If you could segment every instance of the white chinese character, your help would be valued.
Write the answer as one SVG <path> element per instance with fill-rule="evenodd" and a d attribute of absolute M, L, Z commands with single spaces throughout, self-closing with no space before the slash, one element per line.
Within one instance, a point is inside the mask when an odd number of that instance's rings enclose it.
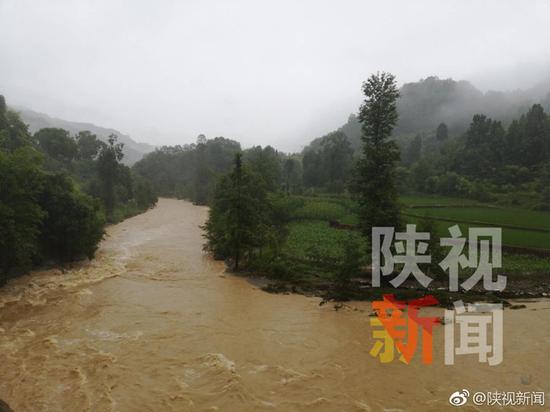
<path fill-rule="evenodd" d="M 488 392 L 487 403 L 488 406 L 496 406 L 494 405 L 502 406 L 503 404 L 503 392 L 496 391 L 494 392 Z"/>
<path fill-rule="evenodd" d="M 432 280 L 421 271 L 418 264 L 431 262 L 431 256 L 426 255 L 428 243 L 420 240 L 429 240 L 430 236 L 429 232 L 416 232 L 416 225 L 409 223 L 406 227 L 406 232 L 396 232 L 395 235 L 396 240 L 395 245 L 396 256 L 392 255 L 391 249 L 391 243 L 394 233 L 394 229 L 390 227 L 372 227 L 372 285 L 376 287 L 380 285 L 381 275 L 386 276 L 392 274 L 394 270 L 395 264 L 404 264 L 401 272 L 390 283 L 395 287 L 399 286 L 412 274 L 422 286 L 427 287 Z M 384 264 L 381 266 L 381 253 L 384 258 Z M 382 245 L 380 239 L 383 238 Z"/>
<path fill-rule="evenodd" d="M 500 228 L 469 228 L 468 256 L 462 254 L 466 241 L 462 236 L 459 226 L 455 225 L 448 229 L 452 237 L 448 238 L 442 238 L 440 242 L 442 246 L 450 246 L 451 248 L 448 254 L 440 264 L 444 271 L 449 271 L 449 291 L 458 291 L 458 268 L 459 264 L 463 268 L 475 268 L 475 271 L 471 277 L 464 281 L 461 285 L 465 290 L 469 290 L 479 282 L 483 278 L 483 285 L 486 290 L 496 290 L 500 291 L 504 289 L 506 285 L 506 276 L 498 275 L 496 281 L 492 281 L 492 269 L 501 267 L 502 263 L 501 244 L 502 232 Z M 487 239 L 479 239 L 491 237 L 491 242 Z"/>
<path fill-rule="evenodd" d="M 515 406 L 521 406 L 530 405 L 531 398 L 529 392 L 524 392 L 518 391 L 515 396 L 516 400 Z"/>
<path fill-rule="evenodd" d="M 503 406 L 515 406 L 515 401 L 516 403 L 515 396 L 515 392 L 514 392 L 508 391 L 510 392 L 503 392 L 502 405 Z"/>
<path fill-rule="evenodd" d="M 445 310 L 445 364 L 454 364 L 454 355 L 478 354 L 479 362 L 487 362 L 492 366 L 496 365 L 501 363 L 503 358 L 503 313 L 502 304 L 467 304 L 465 309 L 462 300 L 454 303 L 455 310 Z M 455 348 L 454 334 L 455 332 L 455 323 L 459 325 L 460 339 L 459 346 Z M 488 342 L 488 331 L 490 323 L 492 326 L 492 346 Z M 488 354 L 493 354 L 489 357 L 488 358 Z"/>
<path fill-rule="evenodd" d="M 532 395 L 532 405 L 537 405 L 544 406 L 545 404 L 545 392 L 533 392 Z"/>

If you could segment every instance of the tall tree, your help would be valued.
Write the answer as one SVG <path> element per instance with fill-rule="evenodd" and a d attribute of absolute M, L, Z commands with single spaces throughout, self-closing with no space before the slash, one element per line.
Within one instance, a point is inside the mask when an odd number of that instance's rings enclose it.
<path fill-rule="evenodd" d="M 405 164 L 410 165 L 420 160 L 422 152 L 422 136 L 418 133 L 413 139 L 406 148 L 404 152 L 403 160 Z"/>
<path fill-rule="evenodd" d="M 437 128 L 436 133 L 436 137 L 438 141 L 442 142 L 447 140 L 448 136 L 448 128 L 446 124 L 442 122 L 439 125 Z"/>
<path fill-rule="evenodd" d="M 96 135 L 91 133 L 90 131 L 80 131 L 75 138 L 77 143 L 78 151 L 78 158 L 85 160 L 91 160 L 95 159 L 104 143 L 98 139 Z"/>
<path fill-rule="evenodd" d="M 341 130 L 330 134 L 324 138 L 321 147 L 321 160 L 328 179 L 328 188 L 333 189 L 336 182 L 340 183 L 341 190 L 343 188 L 343 184 L 348 178 L 352 163 L 353 150 L 345 134 Z"/>
<path fill-rule="evenodd" d="M 7 128 L 8 124 L 7 117 L 6 118 L 7 107 L 4 96 L 0 94 L 0 130 Z"/>
<path fill-rule="evenodd" d="M 390 140 L 390 136 L 398 118 L 396 104 L 399 94 L 394 75 L 383 72 L 372 76 L 364 83 L 362 88 L 365 98 L 360 108 L 359 119 L 362 125 L 362 131 L 363 153 L 357 165 L 355 185 L 360 207 L 361 226 L 366 236 L 371 237 L 371 227 L 381 226 L 400 227 L 400 208 L 398 204 L 395 173 L 396 163 L 400 157 L 399 149 L 394 141 Z"/>
<path fill-rule="evenodd" d="M 115 186 L 118 174 L 119 164 L 120 161 L 123 157 L 123 143 L 117 143 L 117 135 L 110 135 L 108 139 L 108 144 L 102 147 L 98 157 L 98 163 L 97 165 L 101 188 L 101 197 L 108 216 L 111 217 L 115 206 Z"/>
<path fill-rule="evenodd" d="M 251 256 L 255 250 L 260 249 L 268 242 L 268 236 L 269 206 L 263 180 L 250 172 L 242 162 L 241 153 L 235 155 L 234 167 L 231 173 L 222 177 L 215 189 L 212 205 L 209 211 L 209 218 L 204 226 L 207 242 L 204 248 L 214 253 L 217 258 L 232 258 L 236 272 L 240 269 L 243 261 Z"/>
<path fill-rule="evenodd" d="M 273 191 L 279 188 L 281 181 L 282 174 L 281 159 L 278 152 L 272 146 L 267 146 L 263 148 L 260 146 L 256 146 L 246 150 L 243 154 L 243 159 L 249 168 L 263 179 L 267 190 Z"/>
<path fill-rule="evenodd" d="M 207 151 L 207 143 L 206 138 L 202 139 L 201 136 L 204 137 L 204 135 L 199 135 L 195 151 L 195 165 L 194 188 L 194 203 L 200 205 L 204 205 L 208 203 L 209 191 L 209 185 L 211 173 L 208 163 Z"/>
<path fill-rule="evenodd" d="M 303 182 L 305 186 L 310 187 L 319 187 L 325 179 L 325 172 L 322 167 L 322 158 L 320 153 L 316 150 L 312 149 L 307 149 L 304 153 L 302 161 L 303 171 Z"/>

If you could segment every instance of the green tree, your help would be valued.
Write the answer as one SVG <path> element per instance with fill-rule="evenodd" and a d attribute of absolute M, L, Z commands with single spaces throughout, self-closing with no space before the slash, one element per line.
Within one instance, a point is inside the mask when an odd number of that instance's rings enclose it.
<path fill-rule="evenodd" d="M 119 168 L 119 163 L 123 157 L 123 143 L 117 143 L 117 135 L 110 135 L 108 141 L 108 145 L 103 146 L 100 151 L 97 164 L 98 176 L 100 181 L 101 193 L 100 195 L 107 214 L 108 218 L 112 218 L 115 205 L 115 185 L 117 180 Z"/>
<path fill-rule="evenodd" d="M 7 110 L 7 106 L 3 95 L 0 95 L 0 130 L 6 129 L 8 127 L 8 123 L 6 114 Z"/>
<path fill-rule="evenodd" d="M 24 146 L 28 146 L 32 144 L 32 140 L 28 131 L 27 125 L 22 121 L 17 113 L 7 109 L 4 101 L 0 101 L 0 149 L 4 149 L 9 151 L 13 151 Z"/>
<path fill-rule="evenodd" d="M 344 183 L 348 180 L 349 174 L 352 164 L 352 160 L 353 150 L 345 134 L 341 130 L 330 134 L 324 138 L 321 144 L 321 156 L 322 166 L 325 172 L 327 179 L 327 187 L 332 191 L 342 191 L 344 187 Z"/>
<path fill-rule="evenodd" d="M 206 140 L 202 141 L 199 138 L 195 151 L 195 163 L 194 186 L 194 203 L 200 205 L 204 205 L 208 203 L 210 190 L 211 171 L 208 164 Z"/>
<path fill-rule="evenodd" d="M 69 163 L 77 157 L 78 151 L 77 144 L 74 139 L 70 137 L 69 132 L 63 129 L 55 128 L 43 128 L 35 133 L 34 137 L 37 142 L 40 149 L 49 156 L 54 159 L 64 163 Z"/>
<path fill-rule="evenodd" d="M 95 134 L 93 134 L 89 131 L 81 131 L 77 134 L 76 139 L 78 151 L 78 157 L 83 160 L 94 160 L 97 156 L 101 148 L 101 147 L 106 144 L 99 140 Z"/>
<path fill-rule="evenodd" d="M 222 177 L 216 186 L 211 207 L 209 211 L 209 218 L 204 226 L 206 242 L 205 249 L 211 251 L 218 258 L 232 259 L 234 268 L 237 272 L 241 267 L 243 262 L 251 257 L 255 251 L 260 249 L 268 243 L 268 237 L 269 205 L 262 179 L 251 173 L 246 166 L 242 164 L 241 154 L 236 154 L 233 169 L 229 174 Z"/>
<path fill-rule="evenodd" d="M 447 140 L 448 138 L 448 128 L 446 124 L 444 123 L 440 123 L 437 128 L 436 133 L 436 137 L 439 142 L 443 142 Z"/>
<path fill-rule="evenodd" d="M 153 206 L 157 203 L 158 199 L 156 195 L 149 182 L 145 179 L 139 176 L 134 176 L 135 185 L 134 196 L 137 204 L 140 209 L 147 209 Z"/>
<path fill-rule="evenodd" d="M 505 143 L 505 131 L 500 122 L 492 120 L 483 115 L 476 114 L 473 118 L 470 126 L 465 135 L 465 143 L 457 167 L 459 171 L 468 176 L 474 178 L 484 178 L 489 173 L 497 175 L 502 164 L 503 150 Z"/>
<path fill-rule="evenodd" d="M 43 173 L 41 169 L 42 158 L 39 152 L 28 146 L 17 149 L 12 153 L 0 150 L 0 251 L 0 285 L 4 282 L 10 270 L 15 267 L 29 268 L 39 253 L 38 241 L 44 212 L 40 206 L 38 200 L 43 187 Z"/>
<path fill-rule="evenodd" d="M 418 134 L 413 139 L 406 148 L 405 152 L 404 150 L 403 160 L 405 164 L 410 165 L 420 160 L 422 153 L 422 136 Z"/>
<path fill-rule="evenodd" d="M 100 211 L 99 203 L 77 190 L 68 175 L 59 173 L 45 176 L 44 188 L 39 198 L 39 203 L 45 214 L 42 224 L 40 240 L 44 256 L 51 257 L 59 261 L 70 261 L 85 257 L 92 258 L 103 235 L 104 217 Z"/>
<path fill-rule="evenodd" d="M 523 147 L 524 165 L 532 167 L 541 164 L 550 153 L 548 153 L 550 138 L 550 130 L 546 115 L 543 108 L 540 104 L 535 104 L 519 122 L 522 123 L 524 136 L 523 143 Z"/>
<path fill-rule="evenodd" d="M 297 190 L 301 183 L 301 165 L 300 161 L 293 157 L 289 157 L 284 160 L 283 167 L 284 183 L 285 187 L 285 191 L 287 195 Z"/>
<path fill-rule="evenodd" d="M 272 191 L 276 190 L 280 187 L 282 173 L 281 160 L 277 151 L 272 146 L 267 146 L 263 148 L 260 146 L 256 146 L 246 150 L 243 154 L 243 158 L 245 162 L 249 167 L 252 172 L 260 176 L 264 181 L 267 190 Z"/>
<path fill-rule="evenodd" d="M 322 160 L 322 156 L 317 150 L 313 149 L 309 149 L 304 152 L 302 161 L 303 169 L 303 182 L 306 187 L 320 187 L 325 180 L 325 170 L 323 170 Z"/>
<path fill-rule="evenodd" d="M 363 153 L 357 165 L 356 176 L 354 186 L 360 207 L 360 223 L 363 231 L 370 240 L 372 227 L 380 226 L 401 227 L 400 210 L 397 195 L 395 173 L 396 163 L 400 157 L 399 150 L 395 142 L 389 139 L 398 118 L 396 102 L 399 95 L 394 76 L 388 73 L 382 73 L 371 76 L 363 85 L 364 101 L 360 108 L 359 116 L 362 126 Z"/>

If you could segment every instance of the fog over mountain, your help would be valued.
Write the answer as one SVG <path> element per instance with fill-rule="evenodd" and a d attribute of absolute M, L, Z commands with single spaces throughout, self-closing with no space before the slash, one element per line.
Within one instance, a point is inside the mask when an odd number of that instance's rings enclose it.
<path fill-rule="evenodd" d="M 30 133 L 34 133 L 43 128 L 59 128 L 67 130 L 73 136 L 82 131 L 89 131 L 96 135 L 101 140 L 106 142 L 109 136 L 113 134 L 117 136 L 119 142 L 124 144 L 123 151 L 124 155 L 122 162 L 130 166 L 142 158 L 147 153 L 153 151 L 155 147 L 146 143 L 139 143 L 130 137 L 119 131 L 111 128 L 107 128 L 84 122 L 74 122 L 62 119 L 50 117 L 49 115 L 43 113 L 39 113 L 23 107 L 12 107 L 12 109 L 19 113 L 24 123 L 28 125 Z"/>
<path fill-rule="evenodd" d="M 550 66 L 550 40 L 545 32 L 550 23 L 550 2 L 542 0 L 524 1 L 407 1 L 381 2 L 353 0 L 338 3 L 312 0 L 297 2 L 286 0 L 259 2 L 253 0 L 184 2 L 162 0 L 156 3 L 141 1 L 60 1 L 0 0 L 0 92 L 9 102 L 57 118 L 113 127 L 137 140 L 154 145 L 191 143 L 200 132 L 210 137 L 223 136 L 238 140 L 246 147 L 256 144 L 269 144 L 286 151 L 299 151 L 312 137 L 321 136 L 343 124 L 350 113 L 356 112 L 361 100 L 361 84 L 371 73 L 381 70 L 394 72 L 401 86 L 435 74 L 440 78 L 467 79 L 480 91 L 529 89 L 544 81 Z"/>

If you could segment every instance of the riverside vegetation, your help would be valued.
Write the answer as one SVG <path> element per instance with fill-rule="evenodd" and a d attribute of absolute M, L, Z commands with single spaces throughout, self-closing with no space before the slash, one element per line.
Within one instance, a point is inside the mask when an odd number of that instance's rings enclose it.
<path fill-rule="evenodd" d="M 126 166 L 121 164 L 122 146 L 113 134 L 107 142 L 100 141 L 91 132 L 83 131 L 76 136 L 70 136 L 66 130 L 52 128 L 42 129 L 31 135 L 17 113 L 7 108 L 4 98 L 0 96 L 0 250 L 0 286 L 10 277 L 20 274 L 37 265 L 66 263 L 84 258 L 92 258 L 103 236 L 105 224 L 116 222 L 147 209 L 156 203 L 156 197 L 149 183 L 135 174 Z"/>
<path fill-rule="evenodd" d="M 266 276 L 270 281 L 267 290 L 312 293 L 330 298 L 371 298 L 387 291 L 369 288 L 370 228 L 377 225 L 401 227 L 407 223 L 420 224 L 418 229 L 432 233 L 431 255 L 442 256 L 446 253 L 437 246 L 439 237 L 448 235 L 447 228 L 458 223 L 464 233 L 472 226 L 494 226 L 503 227 L 504 258 L 502 272 L 510 277 L 506 296 L 535 296 L 548 292 L 547 274 L 550 270 L 550 119 L 545 110 L 550 100 L 500 112 L 480 98 L 474 107 L 502 117 L 500 121 L 475 113 L 466 125 L 464 112 L 450 118 L 434 109 L 442 95 L 449 101 L 461 83 L 432 78 L 397 89 L 392 75 L 384 73 L 372 76 L 363 86 L 365 97 L 358 116 L 352 115 L 342 128 L 312 141 L 301 153 L 285 154 L 269 146 L 243 149 L 237 141 L 221 137 L 210 139 L 201 134 L 194 144 L 159 148 L 130 167 L 120 165 L 121 149 L 114 135 L 107 143 L 84 131 L 73 137 L 61 129 L 43 129 L 30 136 L 16 114 L 3 105 L 1 123 L 2 164 L 12 191 L 3 190 L 3 224 L 23 229 L 3 238 L 12 249 L 3 259 L 3 275 L 50 260 L 66 261 L 93 255 L 105 222 L 115 222 L 154 205 L 157 196 L 175 197 L 210 206 L 210 218 L 205 226 L 206 249 L 240 273 Z M 433 289 L 440 294 L 446 279 L 436 264 L 423 268 L 434 276 Z M 47 199 L 64 199 L 68 204 L 53 210 Z M 418 294 L 413 284 L 405 284 L 400 293 Z M 21 187 L 17 179 L 29 181 L 20 197 Z M 72 207 L 81 214 L 71 220 Z M 47 235 L 57 240 L 60 244 L 45 240 Z M 28 204 L 17 204 L 22 195 Z M 423 96 L 416 105 L 413 96 Z"/>
<path fill-rule="evenodd" d="M 400 161 L 399 146 L 390 136 L 397 121 L 397 90 L 393 76 L 383 73 L 371 77 L 364 85 L 365 100 L 359 114 L 363 135 L 362 153 L 354 154 L 345 136 L 339 132 L 329 135 L 315 155 L 319 164 L 315 182 L 307 183 L 311 165 L 305 160 L 312 154 L 306 150 L 302 158 L 302 179 L 299 184 L 292 180 L 292 171 L 296 170 L 295 158 L 279 154 L 270 148 L 256 148 L 237 154 L 233 170 L 214 187 L 209 220 L 205 226 L 207 242 L 205 248 L 216 256 L 227 260 L 235 271 L 265 275 L 274 281 L 265 288 L 271 291 L 295 291 L 320 295 L 328 299 L 369 299 L 393 291 L 388 287 L 372 289 L 368 282 L 369 240 L 372 226 L 390 226 L 401 228 L 406 223 L 417 223 L 420 230 L 431 233 L 429 250 L 434 262 L 422 268 L 435 279 L 428 289 L 444 304 L 464 293 L 445 292 L 446 276 L 438 265 L 446 252 L 439 244 L 439 237 L 446 235 L 446 228 L 458 222 L 464 234 L 472 226 L 503 226 L 504 265 L 499 271 L 510 276 L 506 292 L 488 294 L 479 287 L 467 293 L 463 300 L 504 298 L 548 294 L 547 274 L 550 269 L 550 232 L 546 228 L 550 215 L 546 212 L 548 199 L 546 183 L 550 150 L 549 118 L 538 104 L 506 130 L 502 125 L 481 115 L 475 115 L 466 133 L 448 141 L 447 128 L 442 124 L 435 130 L 438 144 L 419 154 L 420 158 L 409 164 Z M 426 294 L 412 282 L 406 282 L 397 292 L 398 296 L 411 297 Z M 428 196 L 412 196 L 403 189 L 403 178 L 409 188 L 423 189 L 415 182 L 431 182 Z M 510 199 L 510 187 L 527 199 L 522 208 Z M 511 156 L 519 150 L 531 157 L 528 169 L 525 159 Z M 511 175 L 521 175 L 524 183 L 513 185 Z M 428 172 L 418 173 L 428 162 L 431 168 Z M 466 268 L 459 276 L 466 277 L 472 273 Z M 462 195 L 454 199 L 443 194 Z M 432 164 L 443 168 L 436 173 Z M 343 184 L 344 190 L 334 190 Z"/>

